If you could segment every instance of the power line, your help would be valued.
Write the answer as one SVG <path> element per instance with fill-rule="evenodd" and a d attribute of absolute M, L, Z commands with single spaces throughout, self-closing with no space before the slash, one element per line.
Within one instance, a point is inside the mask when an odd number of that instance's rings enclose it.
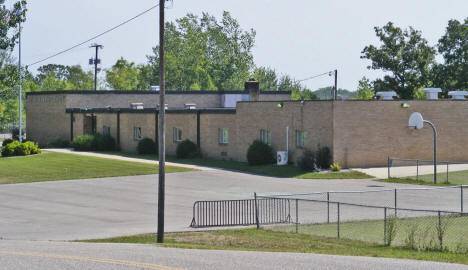
<path fill-rule="evenodd" d="M 327 72 L 313 76 L 309 77 L 306 78 L 301 80 L 297 80 L 296 82 L 301 82 L 312 79 L 326 75 L 332 76 L 332 72 L 334 71 L 329 71 Z"/>
<path fill-rule="evenodd" d="M 32 66 L 48 60 L 62 54 L 72 50 L 91 41 L 104 35 L 130 22 L 147 13 L 159 6 L 159 3 L 155 5 L 146 10 L 127 20 L 105 31 L 86 40 L 67 49 L 61 51 L 52 55 L 35 62 L 28 65 L 26 66 Z"/>

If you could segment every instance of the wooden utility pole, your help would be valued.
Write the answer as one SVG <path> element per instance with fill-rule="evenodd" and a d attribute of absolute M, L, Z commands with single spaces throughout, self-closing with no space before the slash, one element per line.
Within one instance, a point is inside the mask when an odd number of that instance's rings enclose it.
<path fill-rule="evenodd" d="M 159 8 L 160 8 L 159 37 L 160 39 L 159 45 L 160 71 L 160 95 L 159 118 L 159 140 L 158 144 L 159 148 L 159 169 L 158 202 L 158 214 L 157 237 L 157 243 L 163 243 L 164 239 L 164 219 L 165 197 L 165 93 L 164 58 L 164 18 L 165 0 L 160 0 Z"/>
<path fill-rule="evenodd" d="M 98 44 L 93 44 L 89 47 L 93 48 L 94 46 L 95 50 L 95 57 L 94 59 L 90 59 L 90 64 L 93 64 L 94 66 L 94 89 L 96 92 L 97 88 L 97 81 L 98 63 L 99 65 L 101 61 L 100 60 L 98 57 L 98 53 L 99 49 L 103 49 L 103 46 Z"/>
<path fill-rule="evenodd" d="M 337 84 L 338 80 L 338 73 L 337 68 L 334 72 L 334 80 L 335 78 L 334 87 L 334 98 L 332 99 L 337 100 L 338 92 Z"/>

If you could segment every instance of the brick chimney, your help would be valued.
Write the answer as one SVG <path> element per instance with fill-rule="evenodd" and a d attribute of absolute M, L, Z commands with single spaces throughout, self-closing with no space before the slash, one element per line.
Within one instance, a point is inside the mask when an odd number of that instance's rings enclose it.
<path fill-rule="evenodd" d="M 259 82 L 252 78 L 251 78 L 246 82 L 245 83 L 245 91 L 246 89 L 249 93 L 249 101 L 258 101 L 259 99 Z"/>

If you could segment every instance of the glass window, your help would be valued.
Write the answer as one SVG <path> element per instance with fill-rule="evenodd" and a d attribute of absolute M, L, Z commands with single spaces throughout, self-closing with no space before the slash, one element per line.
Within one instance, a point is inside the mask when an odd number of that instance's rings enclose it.
<path fill-rule="evenodd" d="M 134 127 L 134 140 L 140 140 L 142 139 L 141 132 L 141 127 Z"/>
<path fill-rule="evenodd" d="M 219 139 L 219 143 L 222 144 L 228 144 L 228 129 L 226 128 L 220 128 L 218 131 Z"/>
<path fill-rule="evenodd" d="M 296 146 L 301 147 L 306 147 L 307 139 L 307 133 L 305 131 L 301 131 L 297 130 L 296 133 Z"/>
<path fill-rule="evenodd" d="M 260 132 L 260 140 L 264 143 L 266 144 L 271 145 L 271 135 L 270 131 L 262 129 Z"/>
<path fill-rule="evenodd" d="M 179 128 L 173 128 L 173 140 L 174 142 L 178 142 L 182 141 L 182 130 Z"/>
<path fill-rule="evenodd" d="M 110 135 L 110 127 L 108 126 L 103 126 L 103 135 Z"/>

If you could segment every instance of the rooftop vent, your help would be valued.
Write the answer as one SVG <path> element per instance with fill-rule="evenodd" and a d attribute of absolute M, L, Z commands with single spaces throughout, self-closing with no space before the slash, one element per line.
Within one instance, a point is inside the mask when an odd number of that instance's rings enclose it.
<path fill-rule="evenodd" d="M 142 103 L 131 103 L 130 106 L 131 109 L 136 110 L 143 110 L 144 108 L 144 104 Z"/>
<path fill-rule="evenodd" d="M 396 92 L 392 91 L 383 91 L 381 92 L 377 92 L 376 95 L 381 97 L 381 100 L 392 100 L 394 99 L 392 98 L 397 96 Z"/>
<path fill-rule="evenodd" d="M 150 91 L 159 92 L 160 90 L 160 86 L 150 86 Z"/>
<path fill-rule="evenodd" d="M 448 95 L 453 97 L 451 98 L 454 100 L 465 100 L 465 96 L 467 96 L 468 94 L 468 92 L 466 91 L 450 91 L 449 90 Z"/>
<path fill-rule="evenodd" d="M 168 104 L 165 104 L 165 110 L 169 109 L 168 108 Z M 159 103 L 156 108 L 159 110 L 160 106 Z"/>
<path fill-rule="evenodd" d="M 423 91 L 427 93 L 427 99 L 430 100 L 437 100 L 438 98 L 438 93 L 442 92 L 443 91 L 439 88 L 424 88 Z"/>
<path fill-rule="evenodd" d="M 184 104 L 184 108 L 189 110 L 193 110 L 197 108 L 196 104 Z"/>

